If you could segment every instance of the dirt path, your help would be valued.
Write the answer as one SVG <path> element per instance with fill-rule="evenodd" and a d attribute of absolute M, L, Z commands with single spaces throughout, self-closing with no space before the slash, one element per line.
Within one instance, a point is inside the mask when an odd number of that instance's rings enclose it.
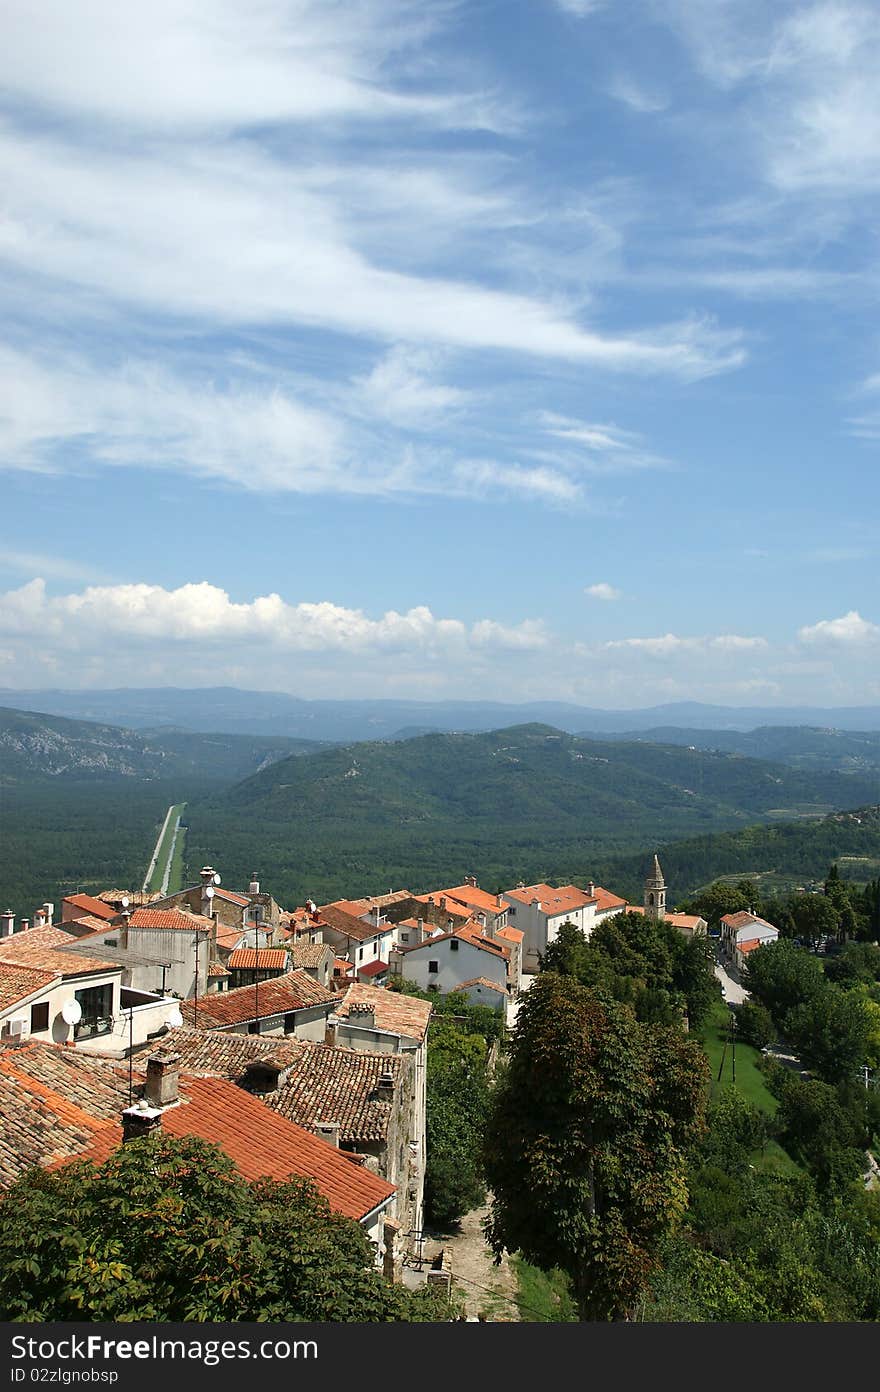
<path fill-rule="evenodd" d="M 500 1266 L 496 1267 L 482 1231 L 482 1221 L 488 1211 L 484 1206 L 467 1214 L 462 1218 L 457 1233 L 429 1238 L 426 1244 L 426 1255 L 431 1258 L 444 1248 L 451 1254 L 454 1292 L 464 1301 L 467 1318 L 473 1320 L 483 1315 L 491 1322 L 514 1322 L 520 1319 L 518 1308 L 513 1302 L 517 1294 L 517 1282 L 505 1252 Z"/>

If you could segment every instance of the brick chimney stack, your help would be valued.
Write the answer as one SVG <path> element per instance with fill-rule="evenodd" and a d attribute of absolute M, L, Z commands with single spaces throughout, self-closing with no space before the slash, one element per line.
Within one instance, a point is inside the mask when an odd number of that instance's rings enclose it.
<path fill-rule="evenodd" d="M 150 1105 L 145 1099 L 141 1099 L 138 1103 L 125 1109 L 122 1114 L 123 1144 L 154 1133 L 161 1128 L 161 1109 Z"/>
<path fill-rule="evenodd" d="M 163 1050 L 148 1058 L 146 1075 L 145 1098 L 150 1107 L 161 1109 L 179 1103 L 179 1074 L 180 1056 L 175 1053 Z"/>

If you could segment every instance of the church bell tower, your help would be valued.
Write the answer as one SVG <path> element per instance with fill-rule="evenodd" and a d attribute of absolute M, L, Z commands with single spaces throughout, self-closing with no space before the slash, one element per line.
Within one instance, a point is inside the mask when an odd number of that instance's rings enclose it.
<path fill-rule="evenodd" d="M 658 857 L 655 853 L 651 871 L 645 880 L 644 899 L 645 914 L 656 919 L 664 919 L 666 912 L 666 884 Z"/>

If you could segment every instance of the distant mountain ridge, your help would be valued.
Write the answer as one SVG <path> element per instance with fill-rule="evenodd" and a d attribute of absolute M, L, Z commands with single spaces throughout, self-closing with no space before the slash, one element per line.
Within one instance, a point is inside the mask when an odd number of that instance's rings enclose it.
<path fill-rule="evenodd" d="M 643 731 L 631 730 L 616 737 L 588 731 L 581 732 L 584 738 L 603 740 L 609 738 L 661 744 L 673 744 L 705 750 L 717 750 L 781 762 L 808 771 L 868 772 L 880 768 L 880 731 L 856 731 L 805 726 L 760 726 L 748 732 L 674 727 L 657 727 Z"/>
<path fill-rule="evenodd" d="M 134 731 L 123 727 L 0 707 L 0 782 L 38 778 L 69 779 L 178 779 L 212 783 L 230 783 L 254 773 L 276 759 L 318 748 L 322 745 L 283 737 L 259 737 L 200 733 L 167 729 Z"/>
<path fill-rule="evenodd" d="M 591 864 L 614 854 L 778 817 L 814 816 L 879 798 L 880 776 L 803 771 L 735 754 L 623 741 L 589 741 L 536 723 L 485 733 L 424 735 L 400 742 L 366 742 L 326 748 L 305 759 L 284 759 L 242 782 L 189 805 L 189 851 L 193 858 L 224 865 L 235 880 L 256 865 L 288 900 L 373 891 L 403 884 L 413 889 L 472 873 L 506 882 L 591 873 Z"/>
<path fill-rule="evenodd" d="M 484 731 L 533 722 L 545 723 L 570 733 L 588 730 L 597 734 L 632 732 L 668 727 L 748 731 L 763 725 L 833 727 L 844 730 L 880 731 L 880 706 L 842 708 L 794 707 L 726 707 L 684 702 L 630 710 L 606 710 L 553 701 L 510 703 L 483 701 L 352 700 L 306 700 L 280 692 L 248 691 L 232 688 L 164 688 L 82 691 L 0 689 L 0 703 L 17 708 L 141 729 L 168 724 L 198 732 L 282 736 L 338 742 L 394 738 L 412 728 L 452 731 Z"/>

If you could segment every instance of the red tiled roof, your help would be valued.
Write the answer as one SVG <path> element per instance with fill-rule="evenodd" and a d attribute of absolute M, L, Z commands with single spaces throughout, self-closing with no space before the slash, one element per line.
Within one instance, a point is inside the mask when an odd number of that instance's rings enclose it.
<path fill-rule="evenodd" d="M 432 1008 L 431 1002 L 423 1001 L 418 998 L 361 983 L 352 983 L 334 1012 L 339 1019 L 347 1019 L 352 1005 L 368 1005 L 374 1008 L 375 1026 L 378 1030 L 421 1040 L 425 1038 Z"/>
<path fill-rule="evenodd" d="M 216 962 L 209 965 L 207 974 L 209 978 L 221 978 L 228 977 L 231 973 L 221 964 Z"/>
<path fill-rule="evenodd" d="M 722 916 L 720 922 L 735 930 L 754 925 L 769 928 L 775 927 L 759 916 L 745 910 L 741 910 Z"/>
<path fill-rule="evenodd" d="M 381 924 L 377 927 L 374 923 L 367 922 L 329 903 L 319 909 L 315 926 L 320 927 L 322 923 L 339 933 L 359 942 L 364 942 L 380 933 L 390 933 L 394 926 L 390 924 Z"/>
<path fill-rule="evenodd" d="M 489 914 L 501 914 L 507 911 L 507 905 L 504 901 L 499 905 L 496 896 L 473 885 L 464 884 L 454 887 L 435 891 L 433 896 L 436 900 L 441 896 L 454 899 L 463 904 Z"/>
<path fill-rule="evenodd" d="M 334 1211 L 359 1221 L 395 1196 L 395 1187 L 347 1157 L 345 1153 L 265 1106 L 263 1102 L 223 1078 L 180 1077 L 180 1105 L 164 1109 L 161 1119 L 162 1130 L 177 1137 L 194 1136 L 216 1144 L 225 1152 L 245 1179 L 252 1181 L 262 1177 L 283 1181 L 295 1175 L 313 1180 Z M 79 1157 L 100 1165 L 119 1147 L 122 1135 L 121 1123 L 104 1124 Z"/>
<path fill-rule="evenodd" d="M 506 924 L 504 927 L 496 930 L 496 937 L 500 937 L 508 939 L 514 943 L 522 942 L 524 938 L 523 932 Z"/>
<path fill-rule="evenodd" d="M 606 912 L 611 909 L 617 909 L 622 912 L 626 909 L 626 900 L 599 886 L 593 885 L 593 896 L 596 901 L 596 912 Z"/>
<path fill-rule="evenodd" d="M 317 982 L 305 970 L 300 969 L 258 983 L 200 997 L 197 1003 L 191 999 L 180 1003 L 181 1012 L 188 1023 L 207 1029 L 224 1028 L 286 1013 L 336 1000 L 336 996 Z"/>
<path fill-rule="evenodd" d="M 270 948 L 258 949 L 243 947 L 236 949 L 231 953 L 227 963 L 230 970 L 245 969 L 285 970 L 288 964 L 288 951 L 283 948 Z"/>
<path fill-rule="evenodd" d="M 574 885 L 552 887 L 544 882 L 504 892 L 507 898 L 513 899 L 522 904 L 529 905 L 535 900 L 540 901 L 540 912 L 550 917 L 580 909 L 589 904 L 596 902 L 594 896 L 589 895 Z"/>
<path fill-rule="evenodd" d="M 766 944 L 766 939 L 753 939 L 736 944 L 738 951 L 742 953 L 748 953 Z"/>
<path fill-rule="evenodd" d="M 99 899 L 84 893 L 78 893 L 71 895 L 65 896 L 62 902 L 62 914 L 65 910 L 65 906 L 72 905 L 75 909 L 92 915 L 97 918 L 108 920 L 115 916 L 115 910 Z"/>
<path fill-rule="evenodd" d="M 477 977 L 461 983 L 454 987 L 452 991 L 459 991 L 473 986 L 477 986 L 489 989 L 501 995 L 505 996 L 509 994 L 506 986 L 482 977 Z"/>
<path fill-rule="evenodd" d="M 131 927 L 154 928 L 192 932 L 196 929 L 206 929 L 213 926 L 212 920 L 201 915 L 197 915 L 178 908 L 160 909 L 149 907 L 142 907 L 134 910 L 131 914 L 129 922 Z"/>
<path fill-rule="evenodd" d="M 288 952 L 292 965 L 296 968 L 318 967 L 324 961 L 327 954 L 334 955 L 332 949 L 328 944 L 308 942 L 291 943 Z"/>
<path fill-rule="evenodd" d="M 0 961 L 18 963 L 59 974 L 63 977 L 73 977 L 100 971 L 121 972 L 122 968 L 119 964 L 83 954 L 76 950 L 76 938 L 56 925 L 47 925 L 22 931 L 0 941 Z M 94 952 L 100 951 L 97 944 Z"/>
<path fill-rule="evenodd" d="M 231 891 L 217 887 L 214 891 L 214 896 L 235 904 L 242 907 L 249 907 L 251 901 L 247 896 Z"/>
<path fill-rule="evenodd" d="M 402 946 L 397 949 L 401 954 L 409 954 L 432 949 L 439 943 L 455 939 L 466 942 L 480 950 L 484 950 L 497 957 L 509 959 L 511 948 L 484 937 L 478 924 L 475 929 L 469 925 L 463 925 L 446 933 L 441 933 L 425 939 L 421 943 L 408 946 Z"/>
<path fill-rule="evenodd" d="M 411 896 L 420 902 L 432 905 L 450 917 L 469 919 L 472 911 L 464 905 L 448 897 L 443 893 Z M 440 899 L 445 899 L 445 903 L 441 906 Z"/>
<path fill-rule="evenodd" d="M 381 960 L 375 960 L 363 966 L 357 967 L 357 973 L 359 977 L 367 976 L 365 977 L 377 976 L 388 971 L 389 964 Z"/>
<path fill-rule="evenodd" d="M 16 963 L 5 963 L 0 960 L 0 1011 L 5 1011 L 58 979 L 58 973 L 51 970 L 45 970 Z"/>

